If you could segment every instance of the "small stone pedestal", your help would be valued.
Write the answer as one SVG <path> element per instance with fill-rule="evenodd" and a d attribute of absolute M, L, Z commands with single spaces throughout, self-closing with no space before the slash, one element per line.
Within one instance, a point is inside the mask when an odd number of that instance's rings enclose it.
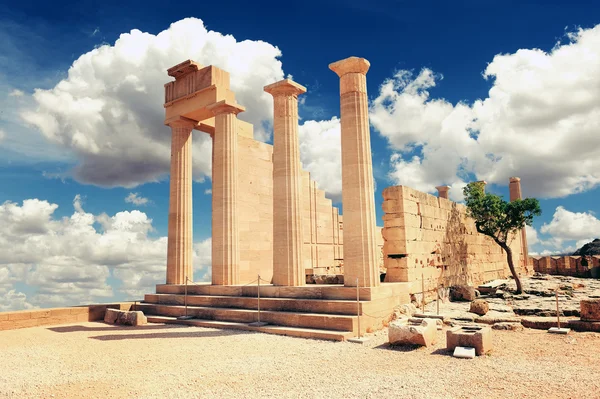
<path fill-rule="evenodd" d="M 492 349 L 491 332 L 491 328 L 488 326 L 462 326 L 451 329 L 447 331 L 447 350 L 453 350 L 457 347 L 470 347 L 475 348 L 476 355 L 479 356 L 488 352 Z"/>
<path fill-rule="evenodd" d="M 600 298 L 593 298 L 588 299 L 580 300 L 580 317 L 582 321 L 595 322 L 600 321 Z"/>

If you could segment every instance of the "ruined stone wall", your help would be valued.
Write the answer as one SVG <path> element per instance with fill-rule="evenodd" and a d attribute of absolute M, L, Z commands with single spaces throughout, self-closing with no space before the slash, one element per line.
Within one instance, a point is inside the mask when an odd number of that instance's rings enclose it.
<path fill-rule="evenodd" d="M 595 255 L 593 256 L 556 256 L 534 257 L 529 257 L 532 262 L 534 271 L 547 274 L 568 276 L 585 277 L 597 277 L 595 270 L 593 274 L 592 269 L 598 270 L 600 267 L 600 256 Z"/>
<path fill-rule="evenodd" d="M 271 280 L 273 271 L 273 179 L 272 146 L 241 135 L 238 138 L 238 163 L 239 167 L 238 192 L 238 212 L 240 257 L 239 280 L 241 284 L 246 284 L 257 279 L 257 274 L 267 281 Z"/>
<path fill-rule="evenodd" d="M 63 324 L 71 323 L 100 321 L 104 319 L 106 309 L 130 310 L 134 306 L 134 302 L 122 302 L 124 303 L 103 304 L 89 305 L 61 308 L 54 308 L 14 311 L 0 312 L 0 331 L 42 326 L 46 327 Z"/>
<path fill-rule="evenodd" d="M 272 279 L 273 246 L 273 166 L 272 160 L 273 146 L 253 139 L 250 133 L 239 134 L 238 143 L 239 164 L 238 209 L 240 244 L 240 283 L 244 284 L 255 280 L 258 273 L 268 282 Z M 342 218 L 337 208 L 332 206 L 332 201 L 326 198 L 323 190 L 318 189 L 316 183 L 310 180 L 309 173 L 304 171 L 302 177 L 304 248 L 304 264 L 308 274 L 342 274 L 340 265 L 343 258 L 343 239 Z"/>
<path fill-rule="evenodd" d="M 308 172 L 303 171 L 302 178 L 304 246 L 304 262 L 307 273 L 320 275 L 331 274 L 342 274 L 341 264 L 343 259 L 343 232 L 342 225 L 343 219 L 339 212 L 338 208 L 332 206 L 332 200 L 325 198 L 325 192 L 317 188 L 317 184 L 311 180 Z"/>
<path fill-rule="evenodd" d="M 420 292 L 422 275 L 425 281 L 425 290 L 430 291 L 441 286 L 446 287 L 457 284 L 470 284 L 474 285 L 498 278 L 504 278 L 510 275 L 505 253 L 492 239 L 476 232 L 474 221 L 466 216 L 466 207 L 446 199 L 420 192 L 405 186 L 387 187 L 383 192 L 384 227 L 382 232 L 384 241 L 383 250 L 384 266 L 386 270 L 386 282 L 414 282 L 412 292 Z M 520 234 L 515 234 L 510 246 L 513 252 L 513 259 L 515 266 L 520 273 L 525 273 Z"/>

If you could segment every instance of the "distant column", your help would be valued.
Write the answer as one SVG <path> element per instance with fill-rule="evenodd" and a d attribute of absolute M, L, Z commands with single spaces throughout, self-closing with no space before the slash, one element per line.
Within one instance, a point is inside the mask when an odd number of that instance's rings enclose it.
<path fill-rule="evenodd" d="M 344 234 L 344 286 L 356 286 L 358 277 L 358 285 L 366 287 L 378 286 L 380 282 L 376 234 L 376 225 L 374 199 L 374 188 L 368 112 L 366 77 L 370 64 L 365 58 L 352 57 L 330 64 L 329 68 L 340 77 L 342 170 L 342 183 Z"/>
<path fill-rule="evenodd" d="M 509 180 L 509 192 L 510 202 L 514 201 L 518 199 L 522 199 L 522 195 L 520 179 L 519 177 L 511 177 Z M 526 227 L 521 230 L 521 238 L 523 258 L 524 267 L 528 270 L 528 246 L 526 234 Z"/>
<path fill-rule="evenodd" d="M 193 121 L 181 118 L 169 124 L 172 132 L 170 176 L 170 188 L 168 226 L 167 259 L 167 284 L 185 284 L 186 278 L 193 280 L 193 250 L 192 245 L 193 241 L 192 218 L 193 218 L 192 203 L 192 131 L 195 125 Z"/>
<path fill-rule="evenodd" d="M 484 180 L 479 181 L 475 182 L 481 184 L 483 188 L 483 192 L 485 193 L 485 188 L 487 184 L 488 183 Z"/>
<path fill-rule="evenodd" d="M 448 199 L 450 186 L 437 186 L 436 188 L 438 192 L 438 197 Z"/>
<path fill-rule="evenodd" d="M 212 193 L 212 285 L 234 285 L 239 283 L 239 230 L 237 213 L 238 197 L 238 159 L 237 114 L 244 111 L 243 107 L 223 100 L 208 107 L 215 115 L 215 132 L 213 138 Z"/>
<path fill-rule="evenodd" d="M 267 86 L 263 89 L 274 97 L 273 179 L 273 276 L 272 281 L 274 285 L 293 286 L 305 285 L 306 281 L 303 259 L 303 225 L 301 199 L 301 169 L 298 134 L 298 95 L 306 92 L 306 88 L 289 79 L 285 79 Z"/>

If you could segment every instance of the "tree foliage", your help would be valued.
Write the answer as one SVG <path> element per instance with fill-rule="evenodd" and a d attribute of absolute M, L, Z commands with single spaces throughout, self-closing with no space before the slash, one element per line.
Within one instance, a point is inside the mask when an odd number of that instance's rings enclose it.
<path fill-rule="evenodd" d="M 518 199 L 508 203 L 501 197 L 495 194 L 485 193 L 483 182 L 472 182 L 467 185 L 463 191 L 469 216 L 475 220 L 475 224 L 478 232 L 490 237 L 501 247 L 506 251 L 510 270 L 517 284 L 517 292 L 522 292 L 520 280 L 514 266 L 509 242 L 514 234 L 527 225 L 531 226 L 534 217 L 541 215 L 541 208 L 538 200 L 534 198 Z"/>

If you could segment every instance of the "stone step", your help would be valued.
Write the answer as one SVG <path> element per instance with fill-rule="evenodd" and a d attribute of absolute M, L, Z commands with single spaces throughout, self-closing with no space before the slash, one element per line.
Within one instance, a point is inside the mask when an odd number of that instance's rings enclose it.
<path fill-rule="evenodd" d="M 338 285 L 311 285 L 296 287 L 265 285 L 260 285 L 260 294 L 261 298 L 265 297 L 278 298 L 315 299 L 342 300 L 356 300 L 357 294 L 357 289 L 354 287 L 346 287 Z M 194 283 L 187 286 L 188 295 L 234 296 L 241 297 L 257 297 L 258 288 L 257 285 L 249 285 L 227 286 L 212 285 L 208 283 Z M 394 286 L 370 288 L 371 287 L 362 287 L 358 290 L 360 299 L 361 301 L 365 301 L 389 296 L 388 291 L 394 290 L 403 292 L 407 290 L 408 286 L 396 284 Z M 156 286 L 156 294 L 184 294 L 186 289 L 185 285 L 172 285 L 162 284 Z"/>
<path fill-rule="evenodd" d="M 357 301 L 339 300 L 301 299 L 287 298 L 260 298 L 260 308 L 264 311 L 276 311 L 297 312 L 352 315 L 357 315 Z M 207 295 L 187 295 L 187 302 L 188 306 L 212 307 L 227 308 L 234 308 L 256 310 L 258 306 L 258 301 L 256 297 L 219 296 Z M 146 294 L 144 300 L 146 303 L 170 305 L 185 305 L 185 296 L 178 294 Z M 366 311 L 368 311 L 369 303 L 361 302 L 361 310 L 364 306 Z"/>
<path fill-rule="evenodd" d="M 358 320 L 358 316 L 324 314 L 293 312 L 261 311 L 261 320 L 275 325 L 291 327 L 310 328 L 340 331 L 355 331 Z M 187 311 L 188 315 L 205 320 L 213 320 L 233 322 L 249 323 L 257 321 L 259 313 L 255 310 L 249 309 L 207 307 L 195 306 L 188 306 Z M 180 305 L 166 305 L 147 303 L 138 303 L 136 310 L 142 310 L 145 315 L 158 316 L 167 316 L 176 317 L 185 315 L 185 307 Z"/>
<path fill-rule="evenodd" d="M 305 338 L 328 340 L 339 341 L 343 341 L 354 336 L 354 333 L 340 331 L 319 329 L 303 328 L 285 326 L 269 325 L 258 327 L 249 326 L 247 323 L 220 321 L 199 319 L 179 320 L 175 317 L 163 316 L 148 316 L 148 322 L 153 323 L 178 324 L 210 328 L 231 329 L 249 331 L 253 331 L 265 333 Z"/>

